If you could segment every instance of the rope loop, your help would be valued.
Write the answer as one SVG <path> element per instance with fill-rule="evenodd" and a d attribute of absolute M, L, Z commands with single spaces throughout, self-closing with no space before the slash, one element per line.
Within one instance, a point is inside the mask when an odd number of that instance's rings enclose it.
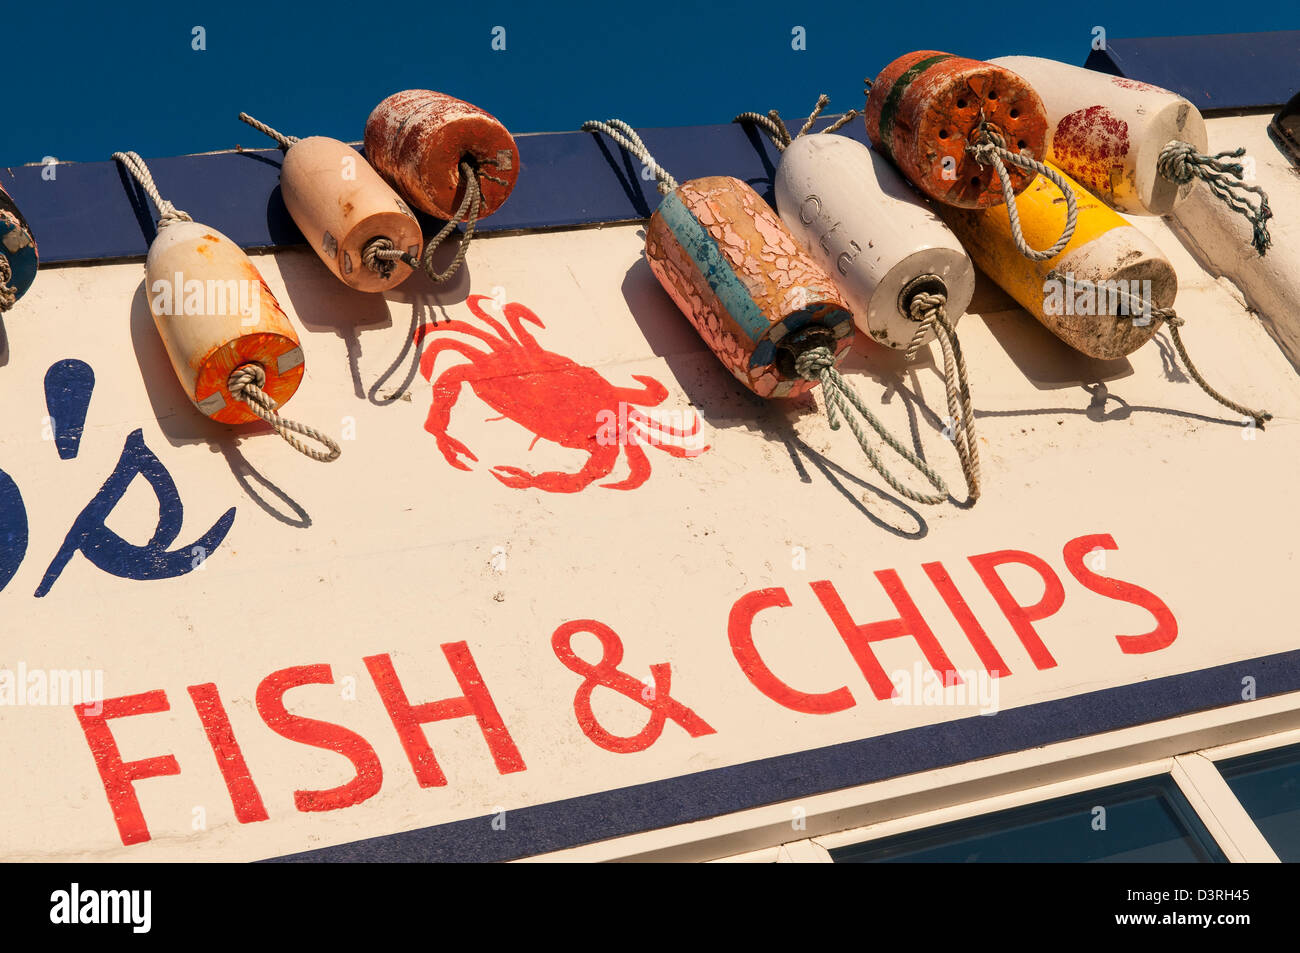
<path fill-rule="evenodd" d="M 460 170 L 465 186 L 465 191 L 457 211 L 428 243 L 419 259 L 396 247 L 390 239 L 383 237 L 372 239 L 364 248 L 362 254 L 363 264 L 386 278 L 391 274 L 395 262 L 401 261 L 413 269 L 422 268 L 435 284 L 443 283 L 452 277 L 462 265 L 474 235 L 482 204 L 482 193 L 477 179 L 481 176 L 468 161 L 461 161 Z M 453 261 L 440 273 L 432 265 L 434 253 L 462 221 L 466 227 Z"/>
<path fill-rule="evenodd" d="M 1208 383 L 1191 360 L 1184 345 L 1179 329 L 1185 325 L 1185 320 L 1178 315 L 1174 308 L 1153 308 L 1149 302 L 1134 293 L 1117 290 L 1116 295 L 1129 301 L 1128 316 L 1139 314 L 1149 319 L 1163 320 L 1168 327 L 1177 353 L 1189 375 L 1206 394 L 1221 405 L 1253 421 L 1256 427 L 1263 431 L 1265 423 L 1273 418 L 1272 414 L 1266 411 L 1250 409 L 1224 396 Z M 1064 284 L 1073 293 L 1077 283 L 1071 278 L 1064 276 L 1052 269 L 1047 272 L 1045 278 Z"/>
<path fill-rule="evenodd" d="M 861 448 L 871 464 L 894 490 L 904 497 L 920 504 L 939 504 L 947 499 L 948 491 L 944 482 L 928 465 L 900 443 L 871 411 L 861 397 L 836 369 L 834 353 L 826 346 L 808 348 L 796 357 L 795 367 L 801 378 L 821 383 L 831 430 L 839 430 L 841 417 L 847 421 Z M 919 493 L 905 486 L 884 466 L 854 414 L 855 408 L 887 445 L 918 470 L 938 493 L 934 494 Z"/>
<path fill-rule="evenodd" d="M 245 123 L 276 141 L 282 149 L 287 151 L 290 147 L 300 141 L 300 137 L 287 136 L 243 112 L 240 112 L 238 118 Z"/>
<path fill-rule="evenodd" d="M 1077 201 L 1073 190 L 1062 176 L 1049 166 L 1021 153 L 1014 153 L 1005 147 L 1005 141 L 981 120 L 976 142 L 967 145 L 967 150 L 979 165 L 992 165 L 999 178 L 1004 201 L 1008 211 L 1013 241 L 1022 255 L 1033 261 L 1043 261 L 1054 257 L 1064 249 L 1073 236 L 1077 223 Z M 1005 163 L 1044 175 L 1062 192 L 1066 202 L 1066 221 L 1061 235 L 1049 249 L 1035 250 L 1029 246 L 1023 234 L 1014 192 Z"/>
<path fill-rule="evenodd" d="M 678 184 L 674 177 L 656 162 L 639 136 L 626 122 L 616 119 L 604 121 L 588 121 L 582 124 L 581 130 L 589 132 L 602 132 L 616 142 L 650 169 L 655 176 L 659 193 L 664 196 L 678 188 Z"/>
<path fill-rule="evenodd" d="M 1201 153 L 1191 143 L 1175 140 L 1164 147 L 1158 159 L 1157 170 L 1162 176 L 1180 185 L 1185 185 L 1198 177 L 1205 181 L 1215 196 L 1244 217 L 1252 225 L 1252 245 L 1261 257 L 1271 245 L 1271 238 L 1266 223 L 1273 215 L 1266 192 L 1261 187 L 1245 183 L 1243 164 L 1225 161 L 1245 156 L 1245 147 L 1212 155 Z M 1248 194 L 1258 195 L 1258 205 L 1251 205 Z"/>
<path fill-rule="evenodd" d="M 943 355 L 945 391 L 950 421 L 944 432 L 954 443 L 968 488 L 970 502 L 975 502 L 981 494 L 981 478 L 977 439 L 967 368 L 955 329 L 946 314 L 946 296 L 938 293 L 920 292 L 913 296 L 909 304 L 909 314 L 919 324 L 905 355 L 911 361 L 928 331 L 934 330 Z"/>
<path fill-rule="evenodd" d="M 160 214 L 157 227 L 160 229 L 170 224 L 181 222 L 193 222 L 193 218 L 187 213 L 178 209 L 170 202 L 163 199 L 144 160 L 135 152 L 117 152 L 112 155 L 112 159 L 119 161 L 136 180 L 147 195 L 158 209 Z"/>
<path fill-rule="evenodd" d="M 266 383 L 265 371 L 258 363 L 248 363 L 235 368 L 228 379 L 228 386 L 232 397 L 243 402 L 252 412 L 272 426 L 281 437 L 302 454 L 321 462 L 331 462 L 340 456 L 342 450 L 337 443 L 316 429 L 278 415 L 275 411 L 278 405 L 262 388 Z M 308 447 L 291 435 L 290 431 L 300 434 L 316 441 L 328 448 L 329 452 L 325 453 Z"/>

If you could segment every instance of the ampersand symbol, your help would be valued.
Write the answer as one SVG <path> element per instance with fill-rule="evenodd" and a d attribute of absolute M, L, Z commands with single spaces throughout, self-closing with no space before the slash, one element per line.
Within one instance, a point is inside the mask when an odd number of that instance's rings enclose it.
<path fill-rule="evenodd" d="M 651 664 L 653 684 L 645 683 L 617 669 L 623 658 L 623 645 L 618 635 L 606 625 L 594 620 L 575 620 L 563 624 L 553 634 L 552 645 L 557 658 L 570 670 L 585 678 L 574 696 L 574 711 L 580 727 L 589 739 L 602 748 L 617 753 L 634 753 L 646 749 L 658 740 L 669 718 L 680 725 L 692 738 L 715 733 L 714 729 L 689 708 L 671 697 L 671 663 Z M 651 713 L 648 722 L 640 732 L 631 736 L 620 736 L 605 730 L 596 719 L 591 707 L 591 697 L 594 690 L 603 686 L 616 691 L 646 708 Z M 595 665 L 584 661 L 571 648 L 572 636 L 579 631 L 596 635 L 602 646 L 602 656 Z"/>

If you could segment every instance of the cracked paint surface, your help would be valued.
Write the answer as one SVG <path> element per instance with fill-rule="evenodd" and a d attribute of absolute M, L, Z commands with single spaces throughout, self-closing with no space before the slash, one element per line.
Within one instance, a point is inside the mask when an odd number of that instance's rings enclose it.
<path fill-rule="evenodd" d="M 774 363 L 775 344 L 789 332 L 819 323 L 834 333 L 836 360 L 841 360 L 853 341 L 850 309 L 825 271 L 801 249 L 794 237 L 762 198 L 741 180 L 722 176 L 696 179 L 679 186 L 652 217 L 647 227 L 646 258 L 653 272 L 714 353 L 737 379 L 762 397 L 790 397 L 808 392 L 816 382 L 785 377 Z M 716 247 L 722 262 L 701 261 L 702 251 L 687 247 L 664 213 L 675 199 Z"/>
<path fill-rule="evenodd" d="M 364 136 L 366 156 L 383 177 L 416 207 L 444 221 L 452 218 L 462 197 L 459 164 L 463 157 L 470 157 L 487 173 L 507 184 L 480 177 L 482 200 L 479 218 L 489 216 L 503 204 L 517 181 L 520 165 L 517 147 L 512 136 L 496 118 L 476 106 L 444 94 L 428 90 L 406 90 L 387 97 L 372 112 L 367 121 Z"/>

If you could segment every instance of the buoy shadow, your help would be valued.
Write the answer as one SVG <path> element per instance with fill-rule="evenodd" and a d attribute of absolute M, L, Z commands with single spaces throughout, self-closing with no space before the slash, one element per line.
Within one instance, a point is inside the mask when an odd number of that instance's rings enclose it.
<path fill-rule="evenodd" d="M 1127 358 L 1102 360 L 1090 357 L 1075 350 L 1054 335 L 1027 312 L 1017 307 L 1013 310 L 984 313 L 980 315 L 995 340 L 1028 381 L 1040 390 L 1055 390 L 1079 386 L 1085 383 L 1119 380 L 1132 375 L 1135 371 Z"/>
<path fill-rule="evenodd" d="M 715 430 L 746 428 L 785 445 L 802 483 L 813 482 L 808 470 L 799 459 L 800 453 L 860 512 L 876 525 L 903 539 L 919 539 L 928 534 L 928 523 L 910 504 L 811 449 L 794 431 L 794 420 L 803 415 L 822 413 L 812 396 L 766 401 L 748 390 L 703 346 L 698 334 L 655 278 L 642 257 L 626 273 L 621 289 L 627 306 L 655 356 L 664 361 L 696 413 Z M 886 400 L 894 389 L 907 394 L 912 450 L 925 460 L 920 434 L 920 418 L 924 418 L 938 433 L 944 424 L 918 397 L 903 390 L 900 381 L 869 374 L 876 383 L 885 387 Z M 893 525 L 866 506 L 856 494 L 843 484 L 847 479 L 904 513 L 917 527 L 911 530 Z M 857 380 L 866 368 L 861 358 L 851 357 L 844 373 Z M 846 446 L 857 447 L 851 438 Z"/>
<path fill-rule="evenodd" d="M 251 466 L 237 449 L 243 439 L 266 436 L 276 440 L 282 439 L 270 426 L 260 423 L 242 425 L 237 428 L 215 422 L 196 409 L 178 380 L 149 310 L 144 281 L 140 282 L 132 301 L 129 324 L 132 345 L 151 410 L 165 439 L 174 447 L 202 444 L 224 455 L 238 482 L 250 499 L 281 522 L 304 528 L 311 525 L 310 517 L 303 508 Z M 297 515 L 296 519 L 285 516 L 255 492 L 248 479 L 249 474 L 278 497 Z"/>

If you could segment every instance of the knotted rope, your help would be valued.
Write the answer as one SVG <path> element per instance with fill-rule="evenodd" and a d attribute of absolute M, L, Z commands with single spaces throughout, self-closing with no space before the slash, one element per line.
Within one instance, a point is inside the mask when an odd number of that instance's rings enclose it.
<path fill-rule="evenodd" d="M 775 108 L 771 110 L 765 116 L 752 112 L 742 113 L 733 118 L 732 122 L 750 122 L 756 125 L 766 133 L 776 149 L 782 152 L 796 139 L 808 133 L 814 123 L 830 100 L 829 95 L 821 94 L 816 102 L 815 107 L 798 133 L 792 137 L 784 121 Z M 858 113 L 857 109 L 852 109 L 823 130 L 819 134 L 832 133 L 857 117 Z"/>
<path fill-rule="evenodd" d="M 1177 353 L 1189 375 L 1205 393 L 1217 402 L 1244 417 L 1252 419 L 1257 427 L 1262 431 L 1266 422 L 1272 419 L 1272 414 L 1266 411 L 1250 409 L 1224 396 L 1208 383 L 1191 360 L 1180 335 L 1179 328 L 1185 324 L 1185 320 L 1178 316 L 1174 308 L 1153 308 L 1149 302 L 1134 294 L 1116 288 L 1116 296 L 1130 301 L 1129 315 L 1138 314 L 1166 322 Z M 1076 284 L 1072 278 L 1063 276 L 1051 269 L 1046 275 L 1047 279 L 1062 282 L 1073 292 Z M 1107 294 L 1112 293 L 1108 287 Z"/>
<path fill-rule="evenodd" d="M 362 260 L 366 265 L 386 277 L 391 271 L 393 262 L 400 260 L 413 269 L 422 267 L 434 284 L 445 282 L 455 274 L 463 263 L 474 234 L 481 207 L 482 197 L 478 179 L 480 174 L 466 161 L 461 161 L 460 170 L 465 187 L 464 195 L 456 212 L 426 246 L 420 259 L 416 259 L 407 252 L 394 247 L 388 238 L 375 238 L 363 249 Z M 447 268 L 440 273 L 433 268 L 433 253 L 462 221 L 466 224 L 465 230 L 455 256 Z M 496 182 L 500 180 L 484 175 Z"/>
<path fill-rule="evenodd" d="M 12 275 L 12 268 L 7 257 L 0 253 L 0 313 L 8 311 L 15 305 L 17 298 L 17 290 L 9 285 Z"/>
<path fill-rule="evenodd" d="M 841 417 L 846 419 L 861 448 L 871 464 L 894 490 L 906 498 L 921 504 L 935 504 L 943 502 L 949 495 L 944 482 L 931 468 L 897 440 L 870 410 L 860 396 L 835 368 L 835 355 L 828 346 L 817 346 L 804 351 L 795 359 L 795 368 L 801 377 L 821 384 L 831 430 L 839 430 Z M 870 443 L 867 435 L 852 412 L 853 408 L 857 410 L 887 445 L 919 471 L 939 493 L 933 494 L 919 493 L 902 484 L 883 464 Z"/>
<path fill-rule="evenodd" d="M 117 152 L 112 155 L 112 159 L 120 162 L 135 179 L 146 194 L 153 202 L 160 212 L 157 227 L 160 229 L 170 224 L 181 222 L 193 222 L 192 217 L 187 213 L 178 209 L 170 202 L 162 199 L 151 174 L 143 159 L 135 152 Z"/>
<path fill-rule="evenodd" d="M 611 119 L 605 122 L 591 121 L 583 123 L 580 130 L 603 132 L 644 164 L 655 176 L 659 193 L 664 196 L 677 188 L 678 184 L 674 177 L 657 164 L 637 133 L 623 121 L 616 119 Z"/>
<path fill-rule="evenodd" d="M 1046 165 L 1020 153 L 1014 153 L 1005 147 L 1005 141 L 981 119 L 976 142 L 967 145 L 966 149 L 980 166 L 992 164 L 999 178 L 1004 201 L 1008 211 L 1013 241 L 1022 255 L 1033 261 L 1044 261 L 1060 253 L 1073 237 L 1077 222 L 1077 204 L 1074 191 L 1060 174 Z M 1015 200 L 1015 195 L 1005 163 L 1044 175 L 1059 188 L 1066 200 L 1066 222 L 1060 237 L 1048 250 L 1031 249 L 1024 237 Z"/>
<path fill-rule="evenodd" d="M 245 404 L 252 412 L 272 426 L 283 439 L 302 454 L 321 462 L 331 462 L 340 456 L 342 450 L 335 441 L 313 428 L 280 416 L 274 412 L 278 405 L 262 388 L 266 380 L 264 369 L 259 364 L 250 363 L 234 368 L 228 380 L 228 385 L 231 395 Z M 289 431 L 301 434 L 320 443 L 329 449 L 329 453 L 323 453 L 308 447 L 291 435 Z"/>
<path fill-rule="evenodd" d="M 238 118 L 245 123 L 276 141 L 282 149 L 287 151 L 289 147 L 299 142 L 300 137 L 287 136 L 243 112 L 240 112 Z"/>
<path fill-rule="evenodd" d="M 946 397 L 952 429 L 952 439 L 957 451 L 972 503 L 980 497 L 981 479 L 977 439 L 966 365 L 955 329 L 946 315 L 946 295 L 922 292 L 914 295 L 908 307 L 912 318 L 919 324 L 906 352 L 906 358 L 911 361 L 928 331 L 934 330 L 943 356 Z"/>
<path fill-rule="evenodd" d="M 1201 153 L 1190 143 L 1175 140 L 1164 147 L 1158 158 L 1157 171 L 1166 178 L 1180 185 L 1185 185 L 1197 177 L 1205 181 L 1215 196 L 1244 217 L 1252 226 L 1252 244 L 1259 255 L 1263 256 L 1272 242 L 1265 222 L 1273 215 L 1267 195 L 1261 187 L 1245 183 L 1243 165 L 1223 160 L 1245 156 L 1245 147 L 1212 155 Z M 1259 197 L 1258 208 L 1252 205 L 1244 193 L 1253 193 Z"/>

